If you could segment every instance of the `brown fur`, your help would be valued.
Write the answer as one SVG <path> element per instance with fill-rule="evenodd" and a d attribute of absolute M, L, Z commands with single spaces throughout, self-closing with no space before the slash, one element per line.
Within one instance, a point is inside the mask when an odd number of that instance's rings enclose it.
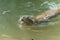
<path fill-rule="evenodd" d="M 48 10 L 36 16 L 31 20 L 36 21 L 43 21 L 50 18 L 51 17 L 56 16 L 54 15 L 58 14 L 59 10 L 60 12 L 60 7 L 55 9 L 49 10 Z"/>
<path fill-rule="evenodd" d="M 36 16 L 35 16 L 31 19 L 26 18 L 24 19 L 25 18 L 21 18 L 25 20 L 23 20 L 24 24 L 26 21 L 26 23 L 30 23 L 30 24 L 34 22 L 39 22 L 49 19 L 51 17 L 56 16 L 54 15 L 58 14 L 59 10 L 60 12 L 60 7 L 56 7 L 55 9 L 48 10 Z"/>

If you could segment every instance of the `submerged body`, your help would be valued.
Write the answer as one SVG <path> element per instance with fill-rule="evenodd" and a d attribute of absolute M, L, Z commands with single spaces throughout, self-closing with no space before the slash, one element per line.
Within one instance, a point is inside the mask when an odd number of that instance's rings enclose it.
<path fill-rule="evenodd" d="M 28 23 L 32 24 L 44 21 L 56 15 L 57 15 L 60 10 L 60 7 L 56 7 L 55 9 L 48 10 L 38 15 L 33 17 L 32 19 L 25 17 L 25 20 L 23 17 L 21 20 L 20 19 L 21 24 L 25 23 L 29 24 Z M 22 19 L 24 20 L 22 21 L 21 22 Z M 29 20 L 28 21 L 28 19 L 29 19 Z"/>
<path fill-rule="evenodd" d="M 37 21 L 38 22 L 44 21 L 58 14 L 59 10 L 60 9 L 51 9 L 53 10 L 48 10 L 43 13 L 40 14 L 34 17 L 32 20 L 35 22 Z"/>

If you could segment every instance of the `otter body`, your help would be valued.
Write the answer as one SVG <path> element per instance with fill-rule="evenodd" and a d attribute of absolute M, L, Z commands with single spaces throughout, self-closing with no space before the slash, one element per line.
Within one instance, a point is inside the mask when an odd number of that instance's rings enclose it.
<path fill-rule="evenodd" d="M 25 23 L 29 24 L 27 23 L 32 24 L 44 21 L 56 15 L 57 15 L 60 10 L 60 7 L 56 7 L 55 9 L 48 10 L 36 16 L 35 16 L 31 19 L 25 17 L 25 18 L 26 19 L 22 18 L 24 23 Z M 21 22 L 21 21 L 20 20 L 20 22 Z"/>
<path fill-rule="evenodd" d="M 48 19 L 58 14 L 58 9 L 54 9 L 52 10 L 48 10 L 43 13 L 40 14 L 36 16 L 31 20 L 35 21 L 39 21 L 38 22 L 47 20 Z"/>

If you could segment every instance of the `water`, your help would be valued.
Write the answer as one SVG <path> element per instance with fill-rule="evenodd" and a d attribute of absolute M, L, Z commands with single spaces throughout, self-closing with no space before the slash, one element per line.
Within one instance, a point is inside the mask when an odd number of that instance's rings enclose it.
<path fill-rule="evenodd" d="M 50 8 L 50 9 L 53 7 L 55 7 L 50 5 L 50 7 L 49 7 L 48 3 L 53 3 L 54 5 L 59 4 L 59 0 L 36 0 L 38 1 L 34 0 L 0 0 L 0 40 L 33 40 L 31 39 L 38 40 L 60 40 L 60 30 L 59 32 L 60 28 L 60 24 L 59 26 L 60 22 L 58 21 L 60 21 L 60 17 L 57 17 L 51 20 L 52 23 L 55 23 L 53 24 L 52 24 L 41 26 L 43 25 L 37 26 L 32 26 L 34 27 L 30 26 L 26 26 L 28 25 L 23 26 L 22 30 L 20 27 L 19 29 L 18 21 L 20 17 L 20 16 L 25 15 L 33 15 L 34 16 Z M 59 22 L 55 24 L 56 23 L 53 22 Z"/>

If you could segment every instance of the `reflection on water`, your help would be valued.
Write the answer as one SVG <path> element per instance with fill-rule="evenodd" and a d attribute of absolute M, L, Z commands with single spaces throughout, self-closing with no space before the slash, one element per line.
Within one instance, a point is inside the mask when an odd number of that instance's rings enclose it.
<path fill-rule="evenodd" d="M 58 16 L 56 19 L 53 19 L 50 21 L 54 23 L 53 25 L 47 25 L 41 26 L 43 25 L 37 26 L 32 27 L 30 26 L 26 26 L 28 25 L 23 26 L 23 30 L 18 27 L 18 22 L 20 15 L 36 15 L 36 14 L 44 11 L 48 9 L 50 7 L 46 4 L 49 3 L 51 3 L 55 0 L 51 1 L 53 0 L 48 1 L 50 0 L 46 1 L 48 0 L 36 0 L 38 1 L 34 0 L 36 1 L 30 0 L 0 0 L 0 40 L 33 40 L 31 39 L 38 40 L 60 40 L 60 30 L 59 32 L 60 28 L 60 24 L 59 26 L 60 23 L 58 23 L 60 19 Z M 56 3 L 60 2 L 58 1 L 60 0 L 56 0 L 55 4 Z M 54 22 L 57 22 L 56 25 Z M 53 2 L 53 4 L 54 4 L 54 3 Z M 40 7 L 40 5 L 41 5 L 41 6 Z M 50 22 L 50 24 L 51 24 L 51 23 Z"/>

